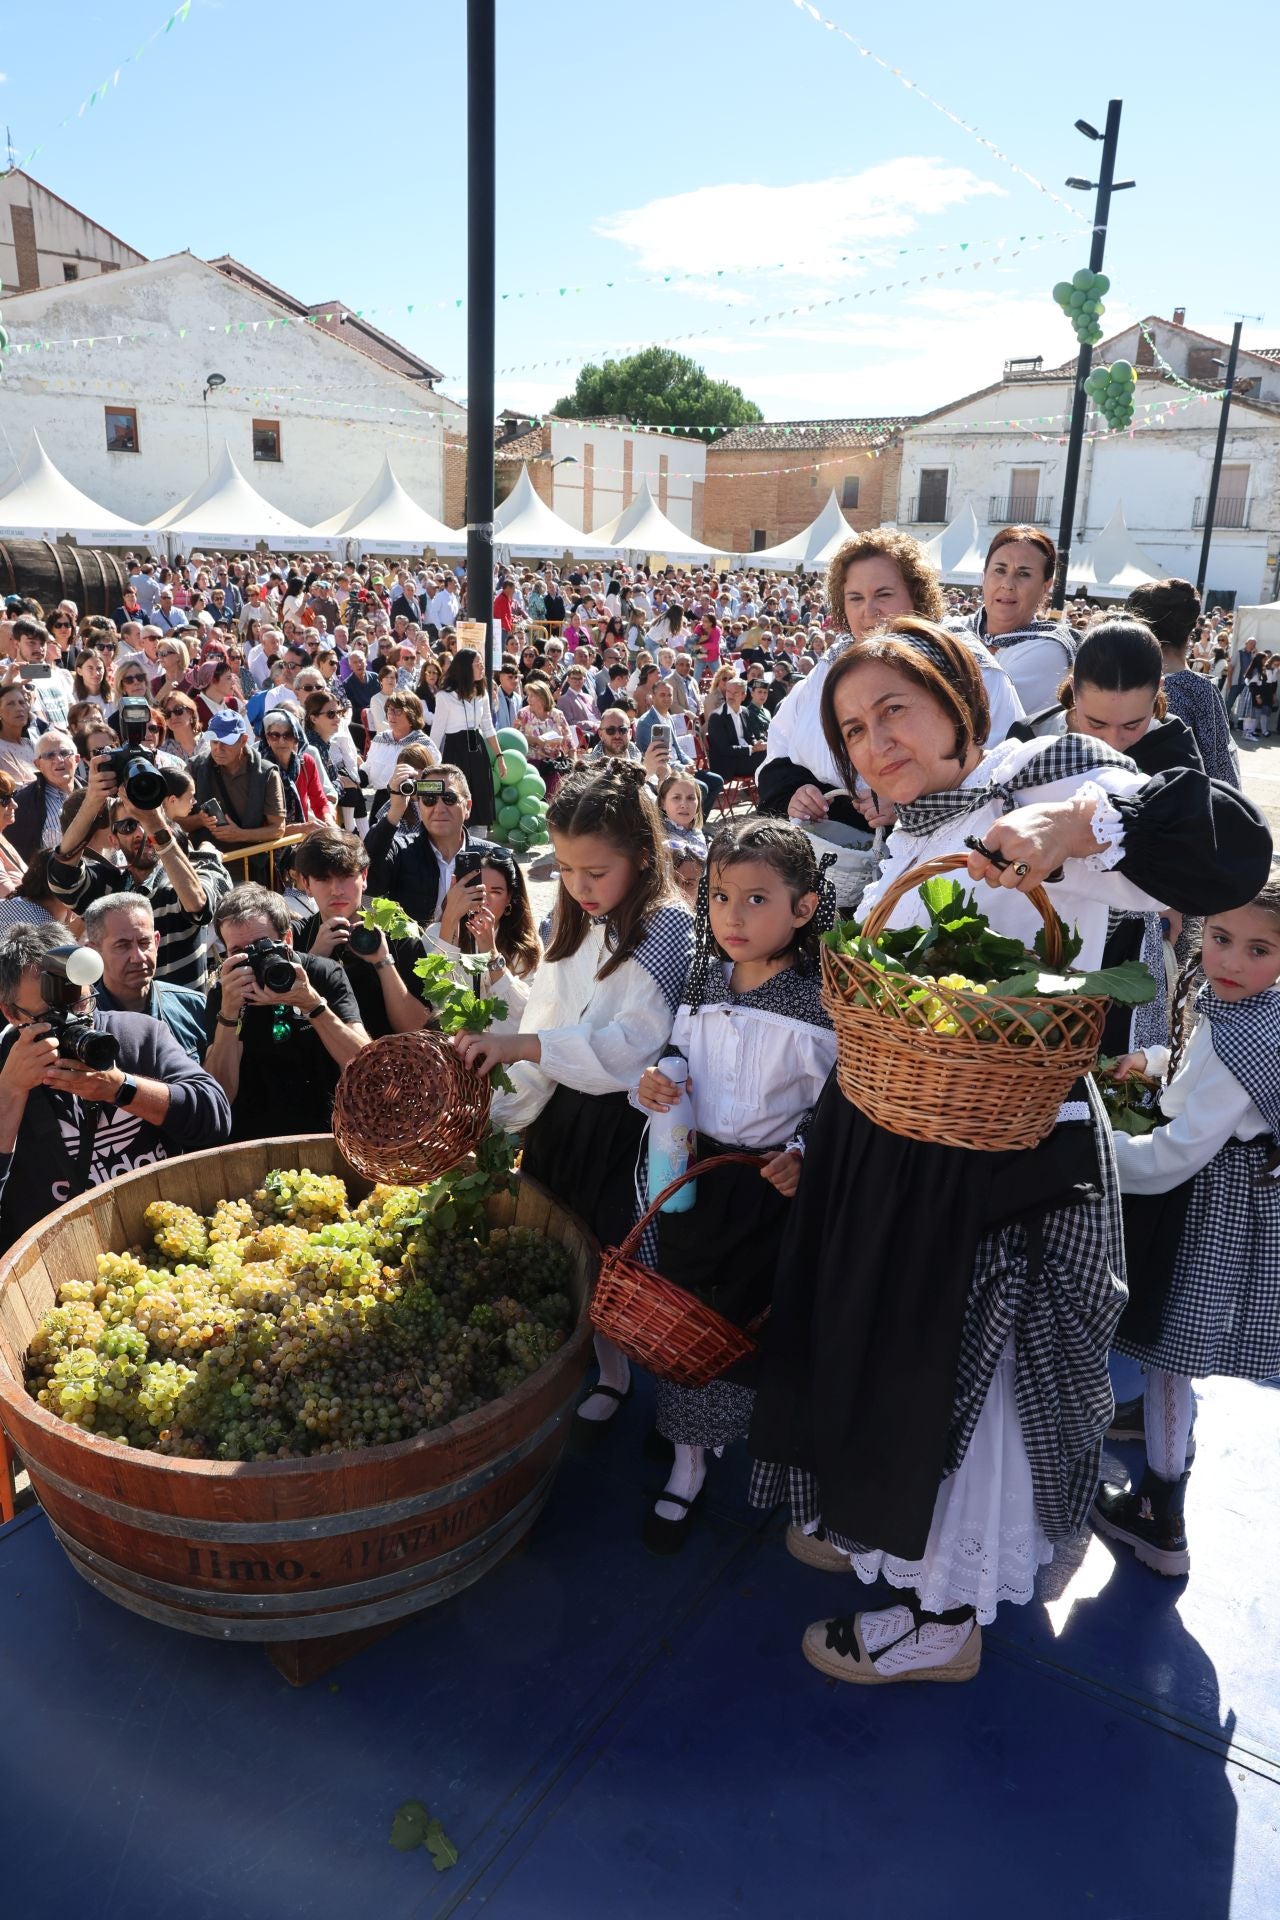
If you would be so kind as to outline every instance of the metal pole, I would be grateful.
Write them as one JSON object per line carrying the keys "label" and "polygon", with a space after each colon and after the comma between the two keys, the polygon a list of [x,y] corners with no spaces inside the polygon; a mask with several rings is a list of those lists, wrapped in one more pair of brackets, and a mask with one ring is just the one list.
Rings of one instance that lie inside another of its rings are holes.
{"label": "metal pole", "polygon": [[[1068,449],[1064,478],[1057,564],[1050,608],[1060,612],[1064,605],[1074,523],[1077,490],[1088,399],[1084,385],[1092,364],[1092,347],[1086,342],[1079,349]],[[1102,160],[1096,192],[1093,233],[1089,264],[1091,271],[1100,272],[1103,265],[1122,106],[1121,100],[1110,100],[1102,145]]]}
{"label": "metal pole", "polygon": [[207,473],[211,473],[211,449],[208,412],[207,407],[209,389],[206,385],[203,395],[204,421],[205,426]]}
{"label": "metal pole", "polygon": [[483,622],[490,637],[490,679],[499,656],[493,630],[494,433],[496,118],[495,0],[467,0],[468,301],[467,541],[466,605],[468,618]]}
{"label": "metal pole", "polygon": [[1224,455],[1230,406],[1237,365],[1243,322],[1238,319],[1234,324],[1225,377],[1225,390],[1222,399],[1215,451],[1205,512],[1204,529],[1196,585],[1198,594],[1203,597],[1214,524],[1221,468]]}

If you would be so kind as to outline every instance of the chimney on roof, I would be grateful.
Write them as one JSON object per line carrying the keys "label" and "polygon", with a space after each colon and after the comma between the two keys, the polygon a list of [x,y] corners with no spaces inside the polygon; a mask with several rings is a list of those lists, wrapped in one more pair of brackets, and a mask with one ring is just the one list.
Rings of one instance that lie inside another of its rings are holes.
{"label": "chimney on roof", "polygon": [[1186,308],[1182,306],[1175,308],[1173,314],[1173,324],[1180,326],[1185,326],[1186,322]]}

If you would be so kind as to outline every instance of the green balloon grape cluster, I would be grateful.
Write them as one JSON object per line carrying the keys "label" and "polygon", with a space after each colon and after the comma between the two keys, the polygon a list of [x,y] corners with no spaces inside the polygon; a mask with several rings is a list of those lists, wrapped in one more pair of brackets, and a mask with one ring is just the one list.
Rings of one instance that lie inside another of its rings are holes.
{"label": "green balloon grape cluster", "polygon": [[1076,271],[1071,280],[1057,283],[1053,290],[1053,298],[1071,321],[1079,341],[1083,344],[1095,345],[1102,339],[1101,316],[1104,311],[1102,297],[1110,288],[1109,276],[1083,268]]}
{"label": "green balloon grape cluster", "polygon": [[1112,430],[1122,430],[1128,427],[1133,418],[1137,376],[1132,364],[1126,360],[1119,360],[1108,366],[1095,367],[1085,381],[1086,393]]}
{"label": "green balloon grape cluster", "polygon": [[498,731],[497,742],[502,751],[505,775],[500,777],[494,762],[493,774],[496,815],[493,838],[519,852],[546,843],[546,782],[526,757],[528,742],[518,729],[505,728]]}

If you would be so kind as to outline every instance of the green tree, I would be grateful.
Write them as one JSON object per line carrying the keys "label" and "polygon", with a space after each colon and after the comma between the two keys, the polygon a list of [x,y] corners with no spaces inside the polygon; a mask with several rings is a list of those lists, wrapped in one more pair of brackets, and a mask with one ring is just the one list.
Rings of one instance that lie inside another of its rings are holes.
{"label": "green tree", "polygon": [[638,425],[676,425],[698,432],[711,441],[719,431],[762,420],[763,414],[734,384],[713,380],[693,359],[656,345],[620,360],[606,359],[601,366],[590,362],[580,370],[574,392],[558,401],[553,413],[568,418],[624,417]]}

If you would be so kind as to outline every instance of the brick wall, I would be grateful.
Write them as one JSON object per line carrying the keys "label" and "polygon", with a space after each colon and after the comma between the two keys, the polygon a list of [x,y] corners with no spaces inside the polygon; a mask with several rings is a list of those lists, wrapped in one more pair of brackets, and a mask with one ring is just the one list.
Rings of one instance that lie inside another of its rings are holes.
{"label": "brick wall", "polygon": [[846,519],[858,532],[895,518],[901,463],[901,443],[896,438],[876,456],[858,449],[785,453],[775,449],[762,452],[708,450],[701,539],[734,552],[750,552],[755,530],[764,529],[764,546],[774,546],[809,525],[824,505],[833,486],[839,499],[846,475],[859,479],[859,506],[844,509]]}
{"label": "brick wall", "polygon": [[444,508],[442,517],[446,525],[455,529],[464,525],[466,518],[466,439],[446,433],[444,449]]}

